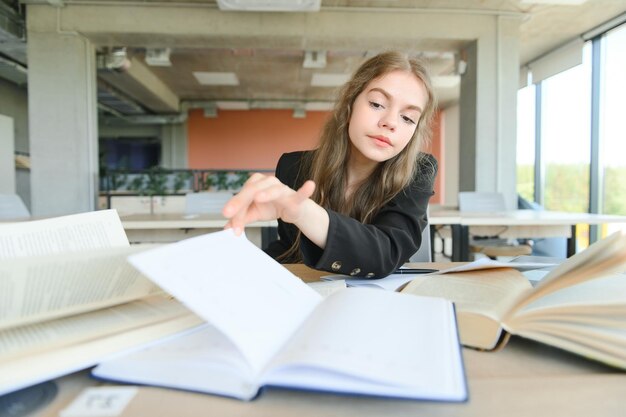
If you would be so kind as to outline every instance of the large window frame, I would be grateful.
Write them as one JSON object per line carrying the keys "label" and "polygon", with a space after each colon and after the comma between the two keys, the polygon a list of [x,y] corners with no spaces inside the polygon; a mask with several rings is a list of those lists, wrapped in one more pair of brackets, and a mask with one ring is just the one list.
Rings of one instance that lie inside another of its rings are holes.
{"label": "large window frame", "polygon": [[[603,77],[602,79],[603,49],[605,36],[610,32],[619,28],[626,28],[626,23],[621,23],[589,38],[587,42],[591,44],[591,100],[590,113],[591,121],[589,135],[590,140],[589,181],[589,200],[588,205],[590,213],[602,213],[603,195],[603,168],[601,161],[602,140],[601,133],[601,116]],[[542,106],[543,102],[542,91],[543,80],[535,82],[535,122],[535,151],[534,174],[534,201],[540,205],[544,205],[545,187],[545,175],[542,151]],[[603,237],[596,226],[591,226],[589,230],[589,243],[592,243]]]}

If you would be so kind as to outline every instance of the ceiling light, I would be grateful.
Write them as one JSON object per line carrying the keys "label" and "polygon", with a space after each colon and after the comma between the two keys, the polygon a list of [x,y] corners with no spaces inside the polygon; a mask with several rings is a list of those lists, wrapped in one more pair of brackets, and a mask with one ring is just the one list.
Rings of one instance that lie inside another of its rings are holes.
{"label": "ceiling light", "polygon": [[125,71],[129,69],[131,65],[130,61],[127,56],[126,47],[115,47],[111,48],[102,54],[98,54],[97,59],[97,68],[100,70],[104,70]]}
{"label": "ceiling light", "polygon": [[537,4],[554,5],[575,6],[580,5],[588,1],[586,0],[520,0],[520,4]]}
{"label": "ceiling light", "polygon": [[303,68],[315,68],[317,69],[326,67],[326,51],[305,51],[305,57],[303,63]]}
{"label": "ceiling light", "polygon": [[306,118],[306,112],[305,108],[303,104],[299,104],[294,108],[292,116],[294,118]]}
{"label": "ceiling light", "polygon": [[235,86],[239,85],[239,81],[236,74],[231,72],[193,72],[193,74],[199,83],[203,85],[226,86]]}
{"label": "ceiling light", "polygon": [[300,12],[315,12],[320,10],[321,0],[217,0],[219,9],[225,11],[245,11]]}
{"label": "ceiling light", "polygon": [[171,50],[170,48],[147,48],[146,52],[145,61],[147,65],[154,66],[171,66],[170,56]]}
{"label": "ceiling light", "polygon": [[432,84],[434,88],[453,88],[459,85],[460,81],[460,75],[445,75],[443,76],[434,76],[431,78]]}
{"label": "ceiling light", "polygon": [[205,118],[217,118],[217,107],[215,102],[207,102],[203,107],[203,113]]}
{"label": "ceiling light", "polygon": [[311,86],[316,87],[336,87],[340,86],[344,84],[349,80],[350,76],[349,74],[339,73],[314,73],[311,80]]}

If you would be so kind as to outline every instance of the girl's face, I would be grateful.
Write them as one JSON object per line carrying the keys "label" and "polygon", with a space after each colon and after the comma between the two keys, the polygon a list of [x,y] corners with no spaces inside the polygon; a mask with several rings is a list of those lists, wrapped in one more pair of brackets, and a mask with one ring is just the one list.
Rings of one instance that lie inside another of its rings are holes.
{"label": "girl's face", "polygon": [[400,70],[395,70],[371,81],[355,100],[349,124],[348,132],[351,143],[353,162],[361,163],[376,162],[383,162],[399,154],[408,144],[414,133],[423,110],[428,100],[428,94],[422,81],[409,72]]}

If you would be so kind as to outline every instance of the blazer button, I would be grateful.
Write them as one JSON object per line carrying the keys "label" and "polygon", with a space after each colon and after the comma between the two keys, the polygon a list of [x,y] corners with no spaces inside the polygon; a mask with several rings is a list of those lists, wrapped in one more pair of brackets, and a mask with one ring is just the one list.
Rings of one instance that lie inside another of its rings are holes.
{"label": "blazer button", "polygon": [[360,268],[357,268],[353,269],[350,273],[351,276],[354,276],[360,273],[361,272]]}
{"label": "blazer button", "polygon": [[340,261],[336,261],[332,263],[331,268],[334,271],[338,271],[340,270],[342,266],[342,262]]}
{"label": "blazer button", "polygon": [[374,276],[375,274],[371,272],[367,274],[366,277],[370,278]]}

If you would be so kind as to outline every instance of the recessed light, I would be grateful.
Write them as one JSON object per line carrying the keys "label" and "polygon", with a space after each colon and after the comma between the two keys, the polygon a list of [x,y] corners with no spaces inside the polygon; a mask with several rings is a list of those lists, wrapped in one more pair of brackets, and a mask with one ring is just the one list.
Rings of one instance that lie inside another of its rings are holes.
{"label": "recessed light", "polygon": [[147,65],[154,66],[171,66],[170,56],[171,50],[170,48],[147,48],[146,52],[145,61]]}
{"label": "recessed light", "polygon": [[193,74],[196,78],[199,83],[203,85],[231,86],[235,86],[239,85],[239,81],[237,75],[231,72],[193,72]]}
{"label": "recessed light", "polygon": [[318,87],[336,87],[340,86],[344,84],[349,80],[350,76],[349,74],[339,73],[313,73],[311,81],[311,86]]}
{"label": "recessed light", "polygon": [[321,0],[217,0],[219,9],[225,11],[257,11],[302,12],[315,12],[320,10]]}
{"label": "recessed light", "polygon": [[537,4],[554,5],[575,6],[580,5],[588,1],[586,0],[520,0],[520,3],[525,4]]}
{"label": "recessed light", "polygon": [[434,88],[452,88],[458,86],[460,82],[460,75],[445,75],[443,76],[434,76],[431,78],[432,84]]}

